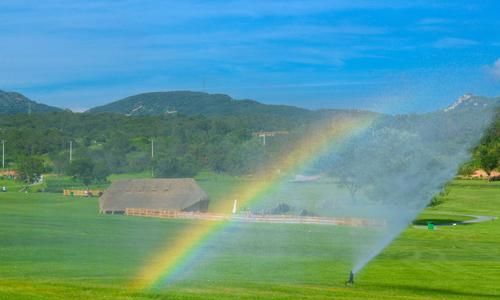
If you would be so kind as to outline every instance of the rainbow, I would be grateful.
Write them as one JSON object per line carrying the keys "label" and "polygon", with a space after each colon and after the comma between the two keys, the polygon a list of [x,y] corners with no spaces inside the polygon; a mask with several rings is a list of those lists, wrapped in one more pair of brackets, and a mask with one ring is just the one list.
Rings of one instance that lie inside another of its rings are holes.
{"label": "rainbow", "polygon": [[[274,163],[271,170],[280,170],[279,173],[263,180],[254,180],[247,183],[239,189],[235,195],[229,195],[228,199],[238,199],[239,207],[248,206],[262,198],[280,185],[284,180],[283,174],[292,174],[312,164],[316,158],[333,151],[349,138],[360,133],[371,125],[376,117],[369,115],[364,116],[337,118],[323,124],[312,133],[307,135],[297,143],[297,147],[289,153]],[[194,257],[197,250],[201,248],[206,241],[210,239],[213,235],[227,227],[232,222],[228,221],[199,221],[186,227],[180,235],[180,238],[173,242],[168,242],[157,255],[153,255],[149,263],[144,266],[130,284],[131,290],[141,290],[150,289],[163,282],[167,282],[174,273],[189,262]],[[223,207],[215,207],[216,211],[223,210]]]}

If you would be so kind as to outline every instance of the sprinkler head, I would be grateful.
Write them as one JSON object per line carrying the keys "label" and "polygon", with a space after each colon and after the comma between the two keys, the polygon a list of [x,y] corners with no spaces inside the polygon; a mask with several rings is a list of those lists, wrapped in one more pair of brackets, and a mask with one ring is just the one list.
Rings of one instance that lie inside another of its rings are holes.
{"label": "sprinkler head", "polygon": [[354,283],[354,272],[351,270],[349,274],[349,278],[345,283],[346,287],[348,285],[353,285]]}

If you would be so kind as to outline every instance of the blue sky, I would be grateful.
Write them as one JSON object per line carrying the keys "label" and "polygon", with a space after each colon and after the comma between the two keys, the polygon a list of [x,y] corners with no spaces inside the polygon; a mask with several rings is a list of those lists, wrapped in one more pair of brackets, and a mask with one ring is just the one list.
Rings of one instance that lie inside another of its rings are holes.
{"label": "blue sky", "polygon": [[20,92],[37,101],[78,110],[107,103],[139,92],[177,90],[193,90],[228,94],[237,99],[249,98],[268,103],[287,104],[310,108],[362,108],[392,113],[419,112],[443,108],[466,92],[489,96],[500,96],[500,1],[293,1],[189,1],[108,1],[0,0],[0,89]]}

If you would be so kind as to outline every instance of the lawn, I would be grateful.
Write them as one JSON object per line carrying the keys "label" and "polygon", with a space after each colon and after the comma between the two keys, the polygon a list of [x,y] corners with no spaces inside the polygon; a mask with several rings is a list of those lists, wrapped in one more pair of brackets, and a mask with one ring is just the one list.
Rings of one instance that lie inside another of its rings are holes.
{"label": "lawn", "polygon": [[[356,276],[356,287],[343,287],[355,251],[362,251],[364,246],[357,241],[370,239],[373,230],[345,227],[263,224],[231,225],[204,245],[191,262],[175,273],[168,285],[163,284],[152,290],[130,291],[127,286],[138,272],[165,244],[170,245],[180,238],[183,230],[192,225],[191,221],[165,220],[122,216],[98,215],[97,198],[65,197],[59,194],[43,193],[20,193],[12,191],[0,194],[0,299],[245,299],[263,298],[274,299],[300,298],[317,299],[331,298],[340,299],[484,299],[500,297],[500,220],[470,225],[441,227],[433,231],[410,226]],[[428,209],[420,216],[419,220],[467,220],[466,215],[500,215],[500,183],[456,180],[452,182],[442,204]],[[242,179],[202,176],[198,180],[214,200],[222,202],[227,191],[234,190]]]}

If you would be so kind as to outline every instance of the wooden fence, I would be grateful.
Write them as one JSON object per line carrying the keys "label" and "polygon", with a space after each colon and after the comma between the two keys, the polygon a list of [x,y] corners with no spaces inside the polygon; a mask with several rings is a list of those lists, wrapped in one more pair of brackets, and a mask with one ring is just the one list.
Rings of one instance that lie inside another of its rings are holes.
{"label": "wooden fence", "polygon": [[161,218],[188,219],[215,221],[229,221],[267,223],[292,224],[304,224],[327,225],[339,225],[359,227],[385,227],[386,225],[384,221],[378,220],[355,218],[348,218],[342,217],[334,218],[322,217],[300,216],[278,215],[256,215],[248,213],[246,214],[224,214],[212,213],[190,212],[163,210],[136,208],[125,208],[125,215],[132,216],[154,217]]}
{"label": "wooden fence", "polygon": [[64,196],[75,196],[84,197],[101,196],[103,193],[103,191],[99,190],[80,190],[68,189],[64,189],[63,192]]}

